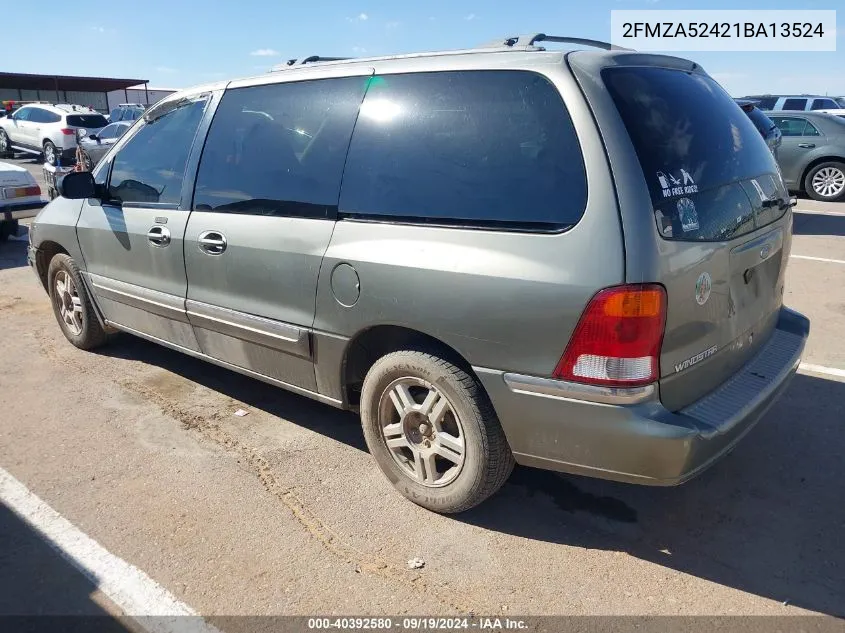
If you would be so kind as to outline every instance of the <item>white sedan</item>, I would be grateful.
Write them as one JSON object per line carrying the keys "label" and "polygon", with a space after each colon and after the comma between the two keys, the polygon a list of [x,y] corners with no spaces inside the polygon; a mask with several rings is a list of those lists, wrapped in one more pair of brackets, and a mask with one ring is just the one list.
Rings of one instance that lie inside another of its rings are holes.
{"label": "white sedan", "polygon": [[42,198],[42,192],[33,175],[26,169],[17,165],[5,162],[0,162],[0,241],[4,241],[10,236],[17,234],[18,224],[19,219],[34,217],[46,203]]}

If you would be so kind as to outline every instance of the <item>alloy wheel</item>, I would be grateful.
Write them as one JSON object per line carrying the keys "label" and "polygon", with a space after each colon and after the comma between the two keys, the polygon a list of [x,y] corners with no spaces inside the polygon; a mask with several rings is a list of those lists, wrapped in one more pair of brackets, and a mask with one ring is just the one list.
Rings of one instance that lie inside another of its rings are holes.
{"label": "alloy wheel", "polygon": [[465,439],[463,427],[454,407],[445,395],[430,383],[415,377],[404,377],[393,381],[383,393],[379,405],[379,423],[384,441],[397,465],[410,477],[418,483],[428,487],[442,487],[452,482],[459,475],[465,459]]}
{"label": "alloy wheel", "polygon": [[845,173],[840,169],[836,167],[824,167],[817,172],[813,177],[812,184],[814,191],[821,196],[832,198],[839,196],[845,191]]}
{"label": "alloy wheel", "polygon": [[83,325],[83,321],[82,304],[76,286],[71,277],[67,272],[62,270],[57,273],[54,282],[56,300],[58,304],[60,315],[64,324],[71,333],[77,336],[82,333]]}

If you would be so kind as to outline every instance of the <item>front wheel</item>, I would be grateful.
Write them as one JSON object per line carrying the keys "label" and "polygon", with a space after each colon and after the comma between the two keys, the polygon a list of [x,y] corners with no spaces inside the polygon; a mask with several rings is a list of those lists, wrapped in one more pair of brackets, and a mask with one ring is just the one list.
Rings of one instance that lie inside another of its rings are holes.
{"label": "front wheel", "polygon": [[805,181],[805,190],[809,196],[816,200],[834,202],[845,200],[845,164],[837,161],[830,161],[814,166],[807,174]]}
{"label": "front wheel", "polygon": [[477,380],[455,364],[433,353],[415,350],[404,350],[385,355],[374,364],[365,378],[361,398],[361,418],[367,446],[380,468],[399,492],[418,505],[439,513],[457,513],[477,505],[496,492],[506,481],[514,466],[513,457],[495,411]]}
{"label": "front wheel", "polygon": [[51,141],[48,140],[43,143],[43,153],[45,162],[46,162],[52,166],[56,166],[58,161],[58,152],[55,146]]}
{"label": "front wheel", "polygon": [[13,154],[11,147],[11,142],[7,134],[4,130],[0,130],[0,158],[4,158],[11,157]]}
{"label": "front wheel", "polygon": [[72,344],[81,349],[91,350],[106,342],[106,333],[96,315],[94,305],[83,284],[80,273],[73,259],[67,254],[57,254],[52,258],[48,267],[48,288],[55,315],[64,335]]}

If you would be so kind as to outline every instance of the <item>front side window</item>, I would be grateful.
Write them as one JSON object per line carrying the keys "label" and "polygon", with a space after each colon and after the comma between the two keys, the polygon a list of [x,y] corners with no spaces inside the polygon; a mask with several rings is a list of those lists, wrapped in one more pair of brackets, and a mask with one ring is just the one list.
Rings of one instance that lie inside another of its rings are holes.
{"label": "front side window", "polygon": [[34,109],[35,108],[28,107],[24,108],[20,108],[12,117],[17,121],[28,121],[30,116]]}
{"label": "front side window", "polygon": [[372,78],[351,142],[340,200],[340,212],[355,217],[487,228],[526,230],[556,230],[576,224],[585,210],[587,193],[584,162],[573,124],[557,89],[542,75],[525,71],[465,71],[388,75]]}
{"label": "front side window", "polygon": [[167,102],[151,112],[142,126],[119,151],[115,158],[109,185],[109,196],[115,202],[180,204],[181,193],[188,157],[208,99],[207,94],[198,97]]}
{"label": "front side window", "polygon": [[802,111],[806,109],[807,99],[790,98],[792,99],[785,99],[782,109],[789,111]]}
{"label": "front side window", "polygon": [[228,90],[224,95],[213,119],[202,155],[196,183],[193,209],[246,214],[330,218],[336,216],[341,177],[352,130],[367,83],[365,76],[247,87]]}

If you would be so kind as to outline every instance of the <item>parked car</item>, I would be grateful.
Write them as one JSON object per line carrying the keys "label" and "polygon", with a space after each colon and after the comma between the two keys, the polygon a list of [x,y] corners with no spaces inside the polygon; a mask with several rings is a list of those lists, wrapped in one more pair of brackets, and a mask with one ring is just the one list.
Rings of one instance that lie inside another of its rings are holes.
{"label": "parked car", "polygon": [[103,128],[100,132],[96,133],[87,134],[87,130],[80,131],[79,145],[82,151],[83,159],[85,163],[85,168],[90,171],[117,141],[131,126],[134,121],[119,121],[121,122],[112,123]]}
{"label": "parked car", "polygon": [[845,118],[845,108],[839,108],[841,109],[818,110],[818,112],[825,114],[829,114],[837,116],[841,118]]}
{"label": "parked car", "polygon": [[782,141],[782,135],[777,125],[762,112],[754,101],[743,99],[734,99],[750,119],[766,142],[770,150],[777,160],[777,151]]}
{"label": "parked car", "polygon": [[818,95],[753,95],[740,98],[755,101],[762,110],[779,111],[810,111],[845,108],[845,97],[833,97]]}
{"label": "parked car", "polygon": [[585,45],[584,40],[537,35],[469,51],[302,64],[262,76],[184,90],[151,107],[94,170],[67,174],[58,197],[37,217],[28,255],[67,339],[82,350],[101,346],[113,329],[127,332],[337,407],[359,411],[369,451],[393,485],[410,500],[438,512],[459,512],[479,503],[503,485],[515,463],[642,484],[671,485],[690,479],[732,449],[783,391],[799,363],[810,323],[782,305],[793,215],[774,158],[751,121],[697,63],[677,58],[633,53],[595,42],[599,50],[547,51],[534,44],[556,42]]}
{"label": "parked car", "polygon": [[778,160],[785,184],[790,190],[806,192],[812,198],[823,201],[845,201],[845,119],[828,114],[805,112],[796,113],[772,112],[767,114],[780,129],[783,135],[782,143],[778,155]]}
{"label": "parked car", "polygon": [[45,161],[53,165],[75,161],[76,139],[76,130],[82,128],[95,133],[107,125],[105,117],[93,110],[84,107],[66,104],[33,104],[20,107],[12,115],[0,119],[0,158],[16,151],[39,155],[43,155]]}
{"label": "parked car", "polygon": [[20,219],[35,217],[37,213],[45,204],[41,197],[41,190],[35,179],[29,171],[21,166],[5,162],[0,162],[0,241],[5,241],[8,237],[17,235]]}
{"label": "parked car", "polygon": [[143,116],[145,110],[145,106],[141,104],[120,104],[112,110],[108,118],[110,122],[129,121],[133,121]]}

